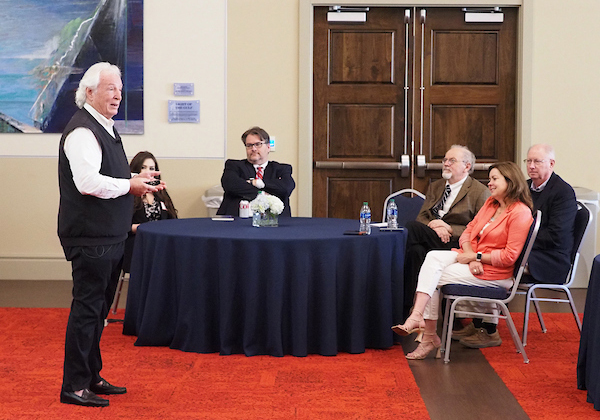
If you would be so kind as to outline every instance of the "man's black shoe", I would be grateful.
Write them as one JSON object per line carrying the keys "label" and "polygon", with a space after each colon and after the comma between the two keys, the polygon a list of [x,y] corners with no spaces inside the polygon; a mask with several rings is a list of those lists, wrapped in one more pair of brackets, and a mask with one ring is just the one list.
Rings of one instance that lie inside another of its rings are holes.
{"label": "man's black shoe", "polygon": [[105,407],[109,405],[109,400],[105,399],[99,397],[88,389],[84,389],[82,396],[79,396],[73,392],[61,391],[60,398],[61,403],[69,404],[73,404],[82,406],[97,407]]}
{"label": "man's black shoe", "polygon": [[90,384],[90,390],[95,393],[98,394],[110,395],[111,394],[123,394],[127,392],[126,387],[120,387],[114,386],[109,383],[102,378],[100,384]]}

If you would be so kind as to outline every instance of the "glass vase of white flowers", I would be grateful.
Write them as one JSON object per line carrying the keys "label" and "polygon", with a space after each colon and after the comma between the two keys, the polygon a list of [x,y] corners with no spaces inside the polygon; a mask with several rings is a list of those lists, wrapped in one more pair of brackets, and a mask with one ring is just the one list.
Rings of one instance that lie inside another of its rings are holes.
{"label": "glass vase of white flowers", "polygon": [[253,218],[252,225],[256,227],[278,227],[278,217],[282,212],[284,208],[284,204],[278,197],[260,192],[256,198],[250,202],[250,208],[253,213]]}

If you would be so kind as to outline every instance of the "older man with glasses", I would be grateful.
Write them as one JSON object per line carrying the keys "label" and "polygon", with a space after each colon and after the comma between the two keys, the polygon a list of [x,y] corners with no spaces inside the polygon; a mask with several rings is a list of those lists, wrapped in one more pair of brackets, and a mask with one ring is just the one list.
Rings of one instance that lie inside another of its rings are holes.
{"label": "older man with glasses", "polygon": [[573,245],[573,235],[574,223],[577,210],[576,199],[574,191],[570,185],[554,172],[555,158],[555,153],[552,147],[546,144],[536,144],[529,148],[527,157],[524,161],[529,178],[528,182],[534,206],[534,214],[538,209],[542,211],[542,219],[539,231],[528,260],[528,272],[537,280],[547,283],[563,283],[570,268],[570,255]]}
{"label": "older man with glasses", "polygon": [[[524,160],[529,178],[528,183],[534,207],[533,212],[542,211],[542,219],[539,231],[528,260],[527,271],[538,281],[542,281],[546,283],[563,283],[570,268],[570,255],[573,245],[573,234],[574,222],[577,209],[575,195],[572,187],[554,172],[555,156],[553,148],[546,144],[538,144],[530,147],[527,156]],[[481,324],[484,329],[478,328],[473,334],[466,334],[471,328],[465,328],[465,332],[456,336],[460,338],[460,343],[468,347],[477,348],[488,347],[501,344],[500,337],[494,333],[494,326]]]}
{"label": "older man with glasses", "polygon": [[404,293],[404,307],[406,316],[412,304],[412,299],[415,294],[418,274],[427,252],[431,250],[449,250],[453,248],[459,248],[458,240],[468,224],[474,217],[490,195],[488,188],[483,184],[470,176],[474,169],[475,156],[467,147],[459,145],[453,145],[446,153],[443,159],[442,178],[432,183],[428,189],[425,200],[416,221],[407,223],[408,233],[405,258]]}
{"label": "older man with glasses", "polygon": [[239,216],[239,204],[241,200],[254,200],[260,191],[279,197],[285,206],[281,216],[291,216],[289,197],[296,186],[292,176],[292,169],[291,165],[268,160],[270,149],[270,138],[267,132],[259,127],[253,127],[243,133],[241,139],[245,146],[247,158],[240,160],[227,159],[221,181],[224,192],[223,200],[216,214],[223,215]]}

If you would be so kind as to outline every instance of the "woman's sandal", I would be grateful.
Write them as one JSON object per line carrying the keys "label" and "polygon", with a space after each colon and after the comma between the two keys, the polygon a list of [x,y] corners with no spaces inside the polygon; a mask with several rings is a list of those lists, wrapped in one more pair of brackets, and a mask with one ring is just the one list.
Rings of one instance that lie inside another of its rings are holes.
{"label": "woman's sandal", "polygon": [[[425,322],[422,313],[418,311],[414,310],[404,324],[400,325],[393,326],[392,329],[395,333],[401,336],[406,336],[416,332],[422,333],[425,329]],[[420,319],[414,316],[415,313],[420,314]]]}
{"label": "woman's sandal", "polygon": [[[436,333],[424,333],[421,342],[416,349],[412,352],[406,355],[406,359],[413,360],[421,360],[426,358],[429,353],[433,350],[437,349],[436,358],[441,358],[441,340]],[[428,336],[431,339],[427,339]]]}

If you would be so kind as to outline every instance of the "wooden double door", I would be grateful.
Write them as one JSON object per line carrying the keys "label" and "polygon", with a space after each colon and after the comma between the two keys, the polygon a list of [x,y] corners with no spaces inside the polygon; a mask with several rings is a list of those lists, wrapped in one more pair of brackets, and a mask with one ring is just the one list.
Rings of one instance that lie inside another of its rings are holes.
{"label": "wooden double door", "polygon": [[[467,145],[477,156],[475,177],[481,180],[487,179],[487,169],[492,162],[515,159],[517,43],[518,8],[502,8],[503,23],[467,22],[462,8],[370,7],[365,23],[328,22],[329,7],[316,7],[314,11],[313,134],[313,217],[357,218],[362,201],[369,201],[375,222],[381,218],[383,202],[391,192],[410,187],[425,192],[430,182],[440,178],[444,154],[452,144]],[[483,18],[490,11],[478,10]]]}

